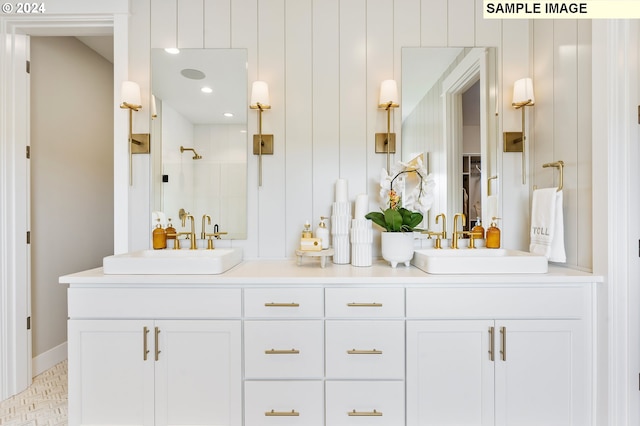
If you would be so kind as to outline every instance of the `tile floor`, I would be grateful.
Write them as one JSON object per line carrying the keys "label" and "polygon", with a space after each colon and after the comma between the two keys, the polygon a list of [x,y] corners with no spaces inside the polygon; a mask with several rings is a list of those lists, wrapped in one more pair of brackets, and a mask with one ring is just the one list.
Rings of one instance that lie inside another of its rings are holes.
{"label": "tile floor", "polygon": [[67,362],[63,361],[45,372],[35,377],[31,386],[21,393],[0,403],[0,425],[23,426],[64,426],[68,425],[67,416]]}

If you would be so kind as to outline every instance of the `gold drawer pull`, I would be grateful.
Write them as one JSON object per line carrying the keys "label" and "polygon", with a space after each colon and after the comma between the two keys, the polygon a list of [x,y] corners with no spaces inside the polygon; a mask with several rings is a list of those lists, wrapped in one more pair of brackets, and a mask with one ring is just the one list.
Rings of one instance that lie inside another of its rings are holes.
{"label": "gold drawer pull", "polygon": [[149,352],[148,347],[148,343],[147,339],[149,331],[148,327],[144,326],[143,329],[143,360],[147,362]]}
{"label": "gold drawer pull", "polygon": [[274,349],[269,349],[271,350],[265,350],[265,354],[271,355],[274,354],[299,354],[300,352],[300,350],[294,349],[287,350],[279,349],[278,350]]}
{"label": "gold drawer pull", "polygon": [[358,350],[354,349],[350,350],[347,351],[348,354],[376,354],[374,355],[382,354],[382,351],[378,350],[376,350],[375,348],[371,350]]}
{"label": "gold drawer pull", "polygon": [[268,302],[270,303],[265,303],[265,307],[298,307],[300,306],[299,303],[292,302],[290,303],[286,303]]}
{"label": "gold drawer pull", "polygon": [[267,412],[265,412],[265,416],[299,416],[300,414],[294,410],[292,410],[289,412],[276,412],[276,411],[272,409],[271,411]]}
{"label": "gold drawer pull", "polygon": [[378,411],[374,409],[372,412],[361,412],[354,410],[350,412],[348,412],[348,416],[383,416],[382,412],[378,412]]}
{"label": "gold drawer pull", "polygon": [[377,302],[369,303],[359,303],[353,302],[346,305],[349,307],[381,307],[384,305],[381,303],[375,303]]}

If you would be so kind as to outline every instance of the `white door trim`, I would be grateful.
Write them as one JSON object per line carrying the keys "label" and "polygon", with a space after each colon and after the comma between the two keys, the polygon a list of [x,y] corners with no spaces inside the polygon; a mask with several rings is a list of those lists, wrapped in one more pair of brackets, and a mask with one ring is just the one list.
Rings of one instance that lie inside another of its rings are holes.
{"label": "white door trim", "polygon": [[[29,229],[28,178],[25,155],[28,136],[18,135],[16,123],[28,121],[28,105],[16,109],[16,101],[22,101],[17,105],[24,105],[28,98],[28,89],[14,90],[15,47],[27,34],[48,35],[88,35],[103,34],[106,27],[114,33],[114,142],[126,140],[127,124],[125,114],[119,114],[120,83],[128,77],[128,1],[118,1],[108,5],[101,5],[97,2],[90,1],[80,4],[69,2],[55,6],[62,10],[66,8],[79,12],[66,15],[45,14],[40,16],[8,15],[0,17],[0,36],[3,41],[0,45],[0,287],[0,400],[4,400],[26,388],[31,382],[31,357],[26,324],[30,303],[28,290],[30,285],[29,250],[26,244],[26,233]],[[114,251],[119,252],[126,251],[128,246],[128,179],[126,174],[128,163],[125,143],[114,144]],[[75,108],[84,106],[61,105],[61,107]]]}

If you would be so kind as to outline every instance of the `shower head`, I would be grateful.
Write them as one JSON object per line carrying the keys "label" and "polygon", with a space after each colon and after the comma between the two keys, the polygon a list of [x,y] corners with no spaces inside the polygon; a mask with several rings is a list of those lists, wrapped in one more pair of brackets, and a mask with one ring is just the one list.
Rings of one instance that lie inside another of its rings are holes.
{"label": "shower head", "polygon": [[192,151],[194,154],[195,155],[191,158],[194,160],[202,159],[202,156],[197,153],[194,148],[186,148],[182,146],[180,148],[180,152],[182,153],[185,151]]}

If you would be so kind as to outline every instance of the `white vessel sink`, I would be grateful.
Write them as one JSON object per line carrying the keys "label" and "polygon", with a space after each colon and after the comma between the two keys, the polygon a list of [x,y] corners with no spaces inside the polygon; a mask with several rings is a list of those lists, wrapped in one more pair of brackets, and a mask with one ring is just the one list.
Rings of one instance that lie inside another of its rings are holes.
{"label": "white vessel sink", "polygon": [[213,250],[174,250],[170,249],[158,250],[144,250],[123,254],[108,256],[103,259],[103,274],[145,274],[149,275],[160,274],[221,274],[242,261],[242,248],[217,248]]}
{"label": "white vessel sink", "polygon": [[426,272],[432,274],[521,274],[548,273],[548,262],[546,257],[518,250],[504,249],[488,249],[484,248],[474,249],[424,249],[415,251],[411,264]]}

